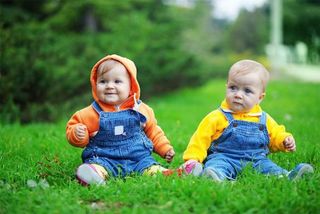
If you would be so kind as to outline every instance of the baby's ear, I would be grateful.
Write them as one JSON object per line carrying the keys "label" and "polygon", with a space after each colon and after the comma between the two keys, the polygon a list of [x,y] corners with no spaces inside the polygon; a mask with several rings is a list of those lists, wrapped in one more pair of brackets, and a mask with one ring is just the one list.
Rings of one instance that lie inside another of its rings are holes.
{"label": "baby's ear", "polygon": [[265,92],[264,92],[260,94],[259,99],[259,103],[263,100],[266,94]]}

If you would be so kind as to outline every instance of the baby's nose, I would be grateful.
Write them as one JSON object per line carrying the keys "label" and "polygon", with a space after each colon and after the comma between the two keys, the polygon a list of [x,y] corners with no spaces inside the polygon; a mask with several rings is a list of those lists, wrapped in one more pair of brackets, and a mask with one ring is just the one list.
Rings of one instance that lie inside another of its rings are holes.
{"label": "baby's nose", "polygon": [[114,88],[114,84],[109,82],[109,83],[106,84],[106,88]]}
{"label": "baby's nose", "polygon": [[235,97],[238,98],[242,98],[242,94],[243,95],[241,91],[237,91],[236,93],[235,91]]}

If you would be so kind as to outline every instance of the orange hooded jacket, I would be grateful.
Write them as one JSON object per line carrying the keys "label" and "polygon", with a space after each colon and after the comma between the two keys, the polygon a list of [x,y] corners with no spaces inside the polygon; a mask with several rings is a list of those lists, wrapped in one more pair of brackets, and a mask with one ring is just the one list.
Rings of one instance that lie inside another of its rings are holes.
{"label": "orange hooded jacket", "polygon": [[[137,100],[140,98],[140,89],[139,84],[137,80],[137,72],[135,64],[130,60],[126,58],[116,55],[108,55],[97,62],[92,68],[91,73],[90,80],[92,88],[92,94],[94,99],[100,106],[105,112],[113,112],[121,110],[129,109],[134,107],[134,95]],[[100,64],[108,59],[112,59],[118,61],[124,65],[128,72],[130,76],[131,80],[131,89],[130,94],[127,100],[119,106],[115,107],[116,106],[109,105],[100,101],[97,96],[96,89],[97,71]],[[76,112],[67,123],[66,131],[66,135],[67,139],[71,145],[78,147],[85,147],[89,142],[89,138],[95,134],[99,129],[99,115],[94,109],[92,105],[87,107]],[[147,120],[145,125],[144,130],[147,136],[153,143],[154,151],[162,157],[172,148],[169,141],[165,135],[162,129],[158,126],[153,110],[149,106],[142,102],[139,107],[139,112],[146,116]],[[79,124],[83,124],[87,126],[87,131],[85,139],[81,141],[76,137],[75,132],[75,127]]]}

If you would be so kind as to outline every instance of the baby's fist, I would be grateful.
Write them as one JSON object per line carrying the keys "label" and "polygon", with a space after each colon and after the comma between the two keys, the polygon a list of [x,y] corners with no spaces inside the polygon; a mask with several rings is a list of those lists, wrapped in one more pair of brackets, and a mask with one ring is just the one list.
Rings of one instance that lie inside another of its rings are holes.
{"label": "baby's fist", "polygon": [[87,127],[86,126],[82,124],[78,124],[75,128],[75,134],[78,139],[81,140],[85,139],[86,133],[87,131]]}
{"label": "baby's fist", "polygon": [[287,136],[289,137],[286,137],[283,143],[284,146],[286,150],[290,151],[291,152],[292,152],[296,150],[296,146],[294,138],[291,136]]}
{"label": "baby's fist", "polygon": [[173,159],[173,158],[175,155],[175,153],[173,149],[170,149],[165,155],[164,157],[167,162],[170,163]]}

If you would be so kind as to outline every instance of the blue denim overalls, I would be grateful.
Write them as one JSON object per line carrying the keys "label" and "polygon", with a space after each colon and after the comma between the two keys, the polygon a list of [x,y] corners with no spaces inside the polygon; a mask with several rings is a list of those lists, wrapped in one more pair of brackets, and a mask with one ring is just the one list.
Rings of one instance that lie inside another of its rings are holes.
{"label": "blue denim overalls", "polygon": [[137,111],[130,109],[117,112],[104,112],[96,102],[93,102],[94,109],[98,112],[100,117],[99,122],[99,131],[94,137],[90,138],[90,142],[83,152],[82,155],[82,159],[84,163],[94,163],[102,166],[110,173],[114,176],[124,177],[133,173],[137,173],[142,174],[145,169],[153,165],[159,165],[152,156],[153,145],[149,138],[145,134],[140,124],[146,122],[146,117]]}
{"label": "blue denim overalls", "polygon": [[259,123],[239,120],[235,120],[230,112],[225,112],[221,110],[229,122],[229,125],[217,140],[213,141],[208,151],[208,155],[205,161],[204,168],[209,168],[215,171],[221,179],[225,179],[234,180],[239,172],[249,163],[252,163],[252,167],[259,172],[263,174],[277,175],[288,174],[287,170],[281,168],[267,158],[269,151],[268,144],[269,146],[269,138],[266,126],[266,113],[262,112]]}

